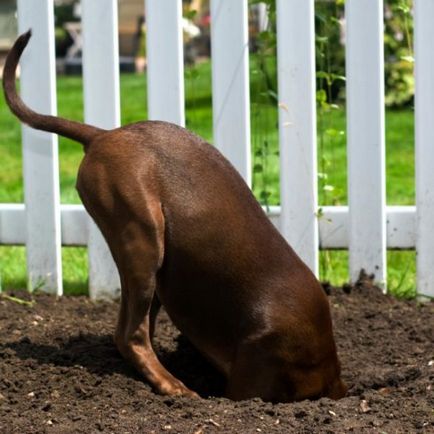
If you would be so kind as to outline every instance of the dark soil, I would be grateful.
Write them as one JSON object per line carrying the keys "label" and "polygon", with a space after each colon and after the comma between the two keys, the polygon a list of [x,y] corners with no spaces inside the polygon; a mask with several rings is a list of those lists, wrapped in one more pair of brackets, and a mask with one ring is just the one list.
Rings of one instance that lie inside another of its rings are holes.
{"label": "dark soil", "polygon": [[156,396],[118,353],[111,339],[117,315],[117,303],[94,303],[83,297],[66,297],[59,299],[43,295],[36,296],[34,306],[23,305],[0,297],[0,433],[34,433],[38,432],[59,433],[205,433],[317,433],[363,432],[396,433],[434,433],[434,303],[422,304],[398,300],[382,295],[380,291],[366,282],[355,287],[328,291],[334,319],[335,333],[343,368],[343,377],[350,386],[348,397],[336,402],[326,399],[274,405],[257,399],[241,402],[232,402],[221,397],[223,386],[222,379],[175,329],[165,315],[161,315],[156,342],[158,355],[169,370],[207,399],[196,400]]}

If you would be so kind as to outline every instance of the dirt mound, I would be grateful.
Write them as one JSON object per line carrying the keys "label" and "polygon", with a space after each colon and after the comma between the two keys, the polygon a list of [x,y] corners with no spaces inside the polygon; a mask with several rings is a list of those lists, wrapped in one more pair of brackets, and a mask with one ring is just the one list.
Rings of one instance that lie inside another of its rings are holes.
{"label": "dirt mound", "polygon": [[33,306],[19,304],[0,297],[0,432],[41,433],[137,433],[253,433],[294,432],[299,433],[376,432],[383,433],[434,433],[434,303],[422,304],[398,300],[382,295],[380,291],[366,282],[353,288],[336,289],[328,288],[344,379],[350,386],[348,397],[336,402],[326,399],[289,404],[271,405],[258,399],[235,403],[221,397],[224,386],[222,379],[172,325],[166,315],[161,315],[156,336],[157,354],[168,369],[207,399],[197,400],[177,399],[155,395],[118,353],[111,339],[119,306],[115,303],[94,303],[83,297],[66,297],[58,299],[44,295],[35,296]]}

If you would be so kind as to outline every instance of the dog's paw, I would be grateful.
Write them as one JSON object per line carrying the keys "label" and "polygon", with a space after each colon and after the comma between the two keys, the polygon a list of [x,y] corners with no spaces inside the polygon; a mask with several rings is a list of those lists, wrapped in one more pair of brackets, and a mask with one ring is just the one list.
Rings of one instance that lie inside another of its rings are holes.
{"label": "dog's paw", "polygon": [[159,394],[173,396],[182,396],[190,398],[200,398],[200,396],[195,392],[189,389],[179,380],[169,381],[165,380],[155,385],[156,390]]}

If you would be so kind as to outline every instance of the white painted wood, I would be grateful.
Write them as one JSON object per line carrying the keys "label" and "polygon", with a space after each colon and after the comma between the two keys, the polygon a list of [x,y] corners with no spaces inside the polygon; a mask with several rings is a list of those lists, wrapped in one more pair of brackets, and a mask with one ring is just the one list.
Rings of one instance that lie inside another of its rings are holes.
{"label": "white painted wood", "polygon": [[289,243],[314,273],[318,276],[318,258],[317,187],[316,103],[315,98],[315,49],[314,0],[277,0],[277,40],[278,62],[279,124],[280,158],[280,193],[282,210],[281,219],[281,231]]}
{"label": "white painted wood", "polygon": [[61,204],[61,223],[62,245],[69,246],[87,246],[89,242],[90,230],[89,225],[90,227],[91,220],[89,216],[82,205],[75,205]]}
{"label": "white painted wood", "polygon": [[146,11],[147,69],[148,116],[149,120],[162,120],[185,126],[184,90],[183,38],[182,31],[182,0],[145,0]]}
{"label": "white painted wood", "polygon": [[119,274],[106,242],[101,233],[93,221],[89,219],[89,233],[88,248],[89,264],[89,294],[92,299],[115,299],[119,297],[121,287]]}
{"label": "white painted wood", "polygon": [[348,207],[344,206],[334,207],[329,207],[325,206],[321,208],[318,220],[319,230],[320,249],[335,249],[344,248],[341,246],[346,246],[348,249],[348,218],[349,214]]}
{"label": "white painted wood", "polygon": [[386,206],[387,226],[387,247],[390,249],[395,249],[410,250],[415,248],[416,244],[416,207],[412,206]]}
{"label": "white painted wood", "polygon": [[415,17],[415,69],[416,91],[415,99],[416,121],[415,127],[416,151],[416,193],[417,227],[416,243],[417,251],[417,289],[419,294],[434,297],[434,146],[433,114],[434,110],[434,65],[433,48],[434,40],[434,1],[416,0],[414,5]]}
{"label": "white painted wood", "polygon": [[[87,213],[82,205],[74,205],[60,204],[61,222],[61,241],[63,246],[87,246],[89,237],[88,229],[89,221]],[[25,245],[27,237],[26,216],[24,204],[9,204],[0,204],[0,245]]]}
{"label": "white painted wood", "polygon": [[[401,249],[410,250],[416,247],[416,206],[388,206],[386,210],[387,222],[387,245],[389,249]],[[322,215],[319,220],[320,249],[348,249],[349,241],[349,212],[347,206],[324,206],[322,210]],[[82,205],[67,205],[61,204],[61,213],[62,244],[70,246],[86,246],[89,238],[89,222],[87,214]],[[23,204],[0,204],[0,244],[9,245],[24,245],[26,240],[25,208]],[[280,230],[280,220],[281,208],[277,206],[270,206],[268,216],[276,228]]]}
{"label": "white painted wood", "polygon": [[[90,0],[82,0],[83,66],[85,122],[107,129],[111,129],[120,126],[119,58],[118,39],[117,0],[98,1]],[[91,298],[102,298],[108,295],[117,296],[120,286],[120,282],[114,261],[107,245],[97,226],[91,221],[89,228],[89,290]]]}
{"label": "white painted wood", "polygon": [[5,245],[25,245],[27,238],[27,224],[24,204],[2,204],[0,206],[0,244]]}
{"label": "white painted wood", "polygon": [[263,31],[267,30],[269,22],[269,18],[268,13],[267,4],[263,2],[257,4],[258,21],[259,27],[259,31]]}
{"label": "white painted wood", "polygon": [[386,251],[385,164],[384,111],[384,67],[383,24],[383,0],[374,0],[369,3],[369,8],[364,1],[354,0],[346,0],[346,30],[347,119],[348,151],[348,192],[350,212],[350,250],[349,255],[350,277],[353,282],[357,280],[360,270],[364,269],[368,274],[374,274],[376,282],[384,288],[386,283]]}
{"label": "white painted wood", "polygon": [[[416,208],[413,206],[388,206],[386,209],[386,219],[387,247],[390,249],[405,249],[410,250],[415,248],[415,242]],[[348,249],[350,240],[349,234],[350,218],[348,207],[344,206],[326,206],[322,208],[322,215],[319,222],[320,247],[323,249]]]}
{"label": "white painted wood", "polygon": [[[87,213],[82,205],[72,205],[60,204],[61,222],[61,241],[63,246],[87,246],[89,238],[89,219]],[[0,204],[0,245],[26,245],[26,216],[24,204]]]}
{"label": "white painted wood", "polygon": [[[62,295],[62,278],[60,228],[58,147],[57,136],[23,126],[22,131],[25,201],[27,210],[26,217],[28,286],[30,290],[38,288],[58,295]],[[21,62],[21,94],[24,101],[34,110],[46,114],[56,114],[55,54],[54,49],[54,20],[52,0],[41,0],[35,9],[33,2],[18,0],[18,26],[20,34],[32,27],[33,35],[23,55]]]}
{"label": "white painted wood", "polygon": [[249,186],[251,185],[251,153],[250,130],[250,112],[248,40],[248,2],[244,0],[211,0],[211,44],[212,66],[213,118],[213,140],[215,145],[239,172]]}

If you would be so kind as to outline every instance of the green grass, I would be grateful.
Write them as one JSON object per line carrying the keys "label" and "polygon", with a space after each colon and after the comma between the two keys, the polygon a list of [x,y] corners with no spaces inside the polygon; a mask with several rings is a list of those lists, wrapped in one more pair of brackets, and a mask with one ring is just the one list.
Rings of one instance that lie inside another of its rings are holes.
{"label": "green grass", "polygon": [[[263,86],[260,76],[252,65],[251,78],[251,88],[252,104],[251,108],[253,163],[255,170],[253,178],[253,189],[257,198],[270,204],[279,204],[279,164],[278,149],[277,108],[264,97]],[[387,111],[386,120],[387,163],[387,203],[395,205],[408,205],[414,203],[414,160],[413,115],[411,110]],[[345,114],[343,108],[318,115],[319,130],[324,132],[318,136],[319,148],[318,167],[322,175],[319,181],[319,197],[321,205],[342,205],[347,203],[346,183]],[[0,100],[0,117],[2,126],[0,132],[0,202],[10,202],[19,203],[23,201],[22,171],[19,122],[10,114],[1,95]],[[186,126],[208,140],[212,141],[211,65],[207,62],[186,71]],[[75,187],[77,169],[83,154],[81,146],[67,139],[59,138],[59,147],[61,203],[80,203]],[[121,117],[124,124],[146,119],[146,76],[134,75],[121,75]],[[388,252],[388,286],[396,295],[411,296],[415,294],[415,252],[395,252]],[[87,287],[87,273],[86,248],[63,248],[63,268],[66,293],[84,293]],[[25,262],[25,251],[23,247],[0,246],[0,273],[3,288],[24,287],[26,283]],[[82,120],[83,105],[82,96],[82,80],[78,77],[59,77],[57,85],[59,114],[69,119]],[[335,284],[341,284],[348,280],[348,253],[343,251],[321,252],[321,277]]]}

